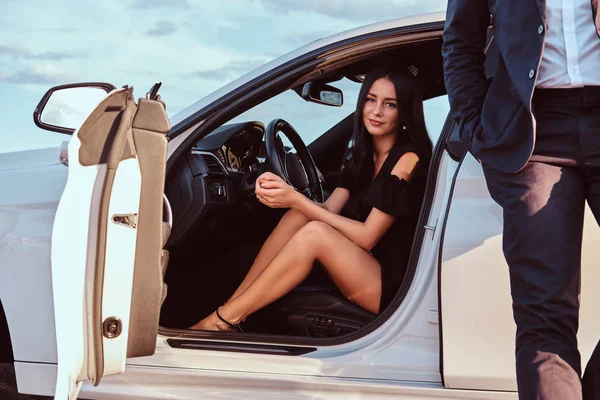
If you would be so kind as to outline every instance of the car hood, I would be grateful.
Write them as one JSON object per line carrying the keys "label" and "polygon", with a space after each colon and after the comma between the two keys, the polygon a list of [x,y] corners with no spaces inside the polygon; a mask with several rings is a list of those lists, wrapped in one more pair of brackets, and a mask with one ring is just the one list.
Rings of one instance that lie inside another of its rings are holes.
{"label": "car hood", "polygon": [[59,164],[60,147],[53,148],[47,148],[5,153],[0,153],[0,171],[4,170],[21,169],[40,167]]}

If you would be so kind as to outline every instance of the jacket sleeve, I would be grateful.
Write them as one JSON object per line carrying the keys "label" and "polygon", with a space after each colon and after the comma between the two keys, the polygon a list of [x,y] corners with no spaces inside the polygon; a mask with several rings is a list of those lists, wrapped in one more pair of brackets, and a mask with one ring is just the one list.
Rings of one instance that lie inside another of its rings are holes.
{"label": "jacket sleeve", "polygon": [[480,120],[482,108],[488,85],[485,75],[484,66],[485,57],[484,50],[486,43],[487,31],[490,21],[490,14],[487,0],[448,0],[446,22],[443,37],[442,53],[445,83],[449,99],[452,117],[458,125],[461,142],[470,150],[473,138],[477,131],[481,129]]}

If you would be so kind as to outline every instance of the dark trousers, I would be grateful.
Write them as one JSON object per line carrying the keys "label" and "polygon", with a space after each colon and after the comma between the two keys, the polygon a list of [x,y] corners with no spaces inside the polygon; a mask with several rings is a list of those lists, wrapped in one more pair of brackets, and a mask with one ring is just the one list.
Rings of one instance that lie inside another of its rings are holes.
{"label": "dark trousers", "polygon": [[516,372],[520,399],[555,399],[566,400],[582,398],[582,385],[584,399],[600,399],[600,350],[598,345],[581,381],[581,360],[577,345],[577,337],[579,308],[581,249],[585,200],[600,223],[600,87],[587,87],[578,89],[557,89],[535,90],[533,101],[533,110],[536,120],[536,143],[532,157],[524,169],[515,174],[504,174],[483,165],[488,187],[493,198],[503,209],[504,228],[503,249],[509,268],[514,320],[517,326],[516,341]]}

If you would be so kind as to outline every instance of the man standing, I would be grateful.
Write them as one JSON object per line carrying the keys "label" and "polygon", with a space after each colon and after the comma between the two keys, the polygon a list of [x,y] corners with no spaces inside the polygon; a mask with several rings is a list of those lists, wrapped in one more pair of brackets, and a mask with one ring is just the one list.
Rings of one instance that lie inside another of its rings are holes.
{"label": "man standing", "polygon": [[[445,79],[453,117],[458,124],[461,141],[482,164],[490,194],[503,209],[504,226],[503,249],[509,267],[514,319],[516,323],[516,371],[520,399],[582,399],[581,361],[577,346],[579,303],[581,246],[585,200],[590,206],[598,222],[600,218],[600,18],[597,0],[449,0],[443,48]],[[585,399],[600,398],[598,391],[600,352],[598,345],[583,377],[583,395]],[[484,71],[486,35],[490,21],[499,55],[498,67],[493,78],[487,80]]]}

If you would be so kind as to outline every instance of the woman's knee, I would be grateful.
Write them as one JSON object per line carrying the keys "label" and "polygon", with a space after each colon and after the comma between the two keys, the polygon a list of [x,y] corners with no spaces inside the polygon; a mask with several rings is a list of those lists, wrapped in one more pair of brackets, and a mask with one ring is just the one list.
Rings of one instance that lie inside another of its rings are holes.
{"label": "woman's knee", "polygon": [[318,245],[324,244],[326,241],[333,228],[329,225],[323,222],[319,221],[310,221],[303,226],[294,236],[295,240],[311,243]]}

